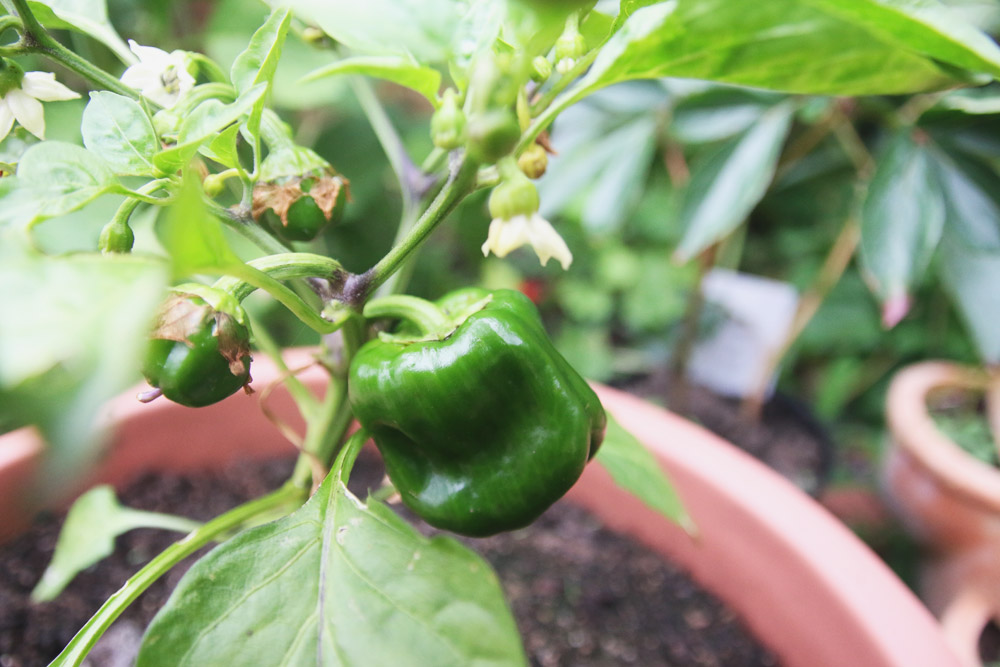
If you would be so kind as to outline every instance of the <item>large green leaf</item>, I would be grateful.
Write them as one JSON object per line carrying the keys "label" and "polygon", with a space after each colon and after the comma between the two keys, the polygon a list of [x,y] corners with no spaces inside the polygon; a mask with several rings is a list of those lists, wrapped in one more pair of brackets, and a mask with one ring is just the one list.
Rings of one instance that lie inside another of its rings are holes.
{"label": "large green leaf", "polygon": [[[926,269],[940,238],[945,218],[945,199],[936,164],[926,145],[915,141],[911,130],[902,130],[889,139],[886,149],[879,155],[878,164],[862,208],[860,250],[863,267],[876,294],[886,303],[904,303],[911,287]],[[887,313],[888,325],[899,317]]]}
{"label": "large green leaf", "polygon": [[47,28],[74,30],[86,34],[108,46],[123,62],[131,64],[137,60],[113,27],[109,19],[105,0],[48,0],[44,2],[29,0],[29,6],[36,17]]}
{"label": "large green leaf", "polygon": [[986,249],[969,245],[954,229],[949,229],[942,240],[938,266],[941,277],[970,333],[982,360],[988,364],[1000,363],[1000,273],[1000,249]]}
{"label": "large green leaf", "polygon": [[967,156],[958,154],[948,155],[935,151],[936,163],[944,188],[947,214],[947,224],[959,234],[967,245],[993,251],[1000,251],[1000,176],[992,167]]}
{"label": "large green leaf", "polygon": [[399,56],[357,56],[340,60],[313,71],[303,78],[303,82],[310,82],[322,78],[345,74],[360,74],[383,79],[409,88],[419,93],[429,100],[433,105],[437,106],[437,95],[441,82],[441,75],[437,70],[417,63],[410,58]]}
{"label": "large green leaf", "polygon": [[18,163],[17,178],[13,185],[0,189],[0,224],[29,225],[76,210],[104,194],[122,189],[108,165],[100,157],[77,145],[55,141],[45,141],[29,148]]}
{"label": "large green leaf", "polygon": [[444,63],[451,52],[451,44],[466,4],[451,0],[367,0],[363,2],[350,2],[342,0],[288,0],[284,4],[291,8],[297,17],[316,23],[322,30],[339,42],[360,53],[371,55],[391,55],[412,57],[421,63]]}
{"label": "large green leaf", "polygon": [[695,526],[676,491],[653,454],[609,415],[605,440],[598,452],[596,459],[609,473],[617,485],[632,493],[650,507],[690,532],[695,532]]}
{"label": "large green leaf", "polygon": [[669,0],[636,10],[602,50],[574,96],[621,80],[669,76],[726,82],[790,92],[847,95],[901,93],[942,88],[955,84],[956,67],[1000,75],[1000,49],[979,31],[929,0],[771,0],[753,4],[720,0]]}
{"label": "large green leaf", "polygon": [[198,522],[180,517],[138,510],[122,506],[119,502],[112,487],[101,485],[91,489],[77,499],[69,511],[63,524],[51,562],[30,595],[34,601],[46,601],[55,599],[70,581],[80,572],[112,554],[116,537],[135,528],[158,528],[188,533],[199,526]]}
{"label": "large green leaf", "polygon": [[680,226],[686,231],[675,253],[680,259],[687,260],[729,235],[750,213],[763,197],[773,178],[779,156],[789,129],[794,108],[791,103],[784,103],[769,110],[745,132],[726,142],[694,166],[690,181],[685,191],[680,216]]}
{"label": "large green leaf", "polygon": [[160,173],[151,160],[160,148],[159,140],[150,120],[138,102],[130,98],[109,92],[90,92],[90,99],[83,116],[81,130],[85,146],[105,160],[116,173],[123,175],[156,176]]}
{"label": "large green leaf", "polygon": [[189,570],[147,631],[136,667],[179,667],[211,665],[377,665],[454,667],[526,665],[515,623],[505,603],[497,578],[485,561],[450,537],[425,538],[378,500],[360,501],[345,486],[337,466],[303,508],[286,518],[246,531],[215,549]]}

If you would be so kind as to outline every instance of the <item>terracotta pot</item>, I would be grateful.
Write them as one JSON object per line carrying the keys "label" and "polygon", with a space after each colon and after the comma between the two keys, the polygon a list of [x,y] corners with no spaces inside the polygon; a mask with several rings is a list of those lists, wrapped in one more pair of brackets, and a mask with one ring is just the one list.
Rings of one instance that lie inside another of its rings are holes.
{"label": "terracotta pot", "polygon": [[[685,569],[744,618],[755,635],[790,667],[945,666],[957,664],[932,616],[876,556],[818,504],[775,473],[702,428],[629,395],[603,387],[597,387],[605,407],[649,448],[673,478],[700,531],[695,540],[614,485],[602,468],[592,464],[567,497],[598,515],[607,525],[648,544]],[[190,470],[218,464],[234,456],[260,457],[291,453],[291,449],[262,414],[255,400],[237,396],[209,408],[190,410],[162,400],[142,406],[128,395],[110,404],[107,418],[117,425],[117,435],[94,478],[123,484],[149,469]],[[11,474],[1,469],[0,527],[9,535],[18,516],[10,504],[25,487],[24,476],[36,467],[38,447],[30,432],[22,431],[0,439],[0,452],[8,452]],[[260,388],[275,380],[278,374],[271,363],[254,361],[255,385]],[[286,419],[293,411],[290,401],[278,392],[267,402],[272,411]],[[299,376],[312,388],[322,387],[322,374],[317,368]],[[306,364],[309,355],[298,350],[287,359],[291,368]]]}
{"label": "terracotta pot", "polygon": [[931,554],[922,574],[921,586],[924,599],[941,620],[949,639],[965,665],[979,666],[978,639],[986,623],[992,618],[1000,618],[1000,471],[972,457],[938,430],[928,411],[927,396],[934,390],[944,388],[986,390],[987,380],[983,371],[944,362],[926,362],[906,368],[895,376],[887,398],[887,417],[893,440],[883,463],[883,481],[890,502],[909,530],[930,549]]}

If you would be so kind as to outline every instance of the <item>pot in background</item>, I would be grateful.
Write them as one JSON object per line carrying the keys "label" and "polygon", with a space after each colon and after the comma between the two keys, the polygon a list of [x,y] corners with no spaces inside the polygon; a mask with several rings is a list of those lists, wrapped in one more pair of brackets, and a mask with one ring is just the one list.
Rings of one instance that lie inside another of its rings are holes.
{"label": "pot in background", "polygon": [[966,667],[980,666],[978,639],[989,620],[1000,618],[1000,470],[973,457],[937,429],[928,409],[928,395],[933,391],[948,388],[984,391],[989,383],[984,371],[945,362],[925,362],[905,368],[894,377],[887,398],[887,421],[893,438],[883,464],[883,483],[890,502],[910,532],[931,551],[921,575],[922,595],[939,618],[952,645]]}
{"label": "pot in background", "polygon": [[[701,427],[627,394],[603,387],[596,388],[607,410],[649,448],[674,481],[699,531],[695,539],[615,485],[603,468],[591,464],[567,498],[590,510],[611,528],[648,545],[682,567],[742,617],[756,637],[790,667],[895,667],[899,665],[941,667],[958,664],[931,614],[864,544],[813,500],[771,470]],[[221,465],[235,457],[286,456],[294,451],[262,413],[256,400],[238,395],[210,407],[193,410],[162,400],[145,406],[126,394],[108,405],[106,419],[117,427],[107,455],[89,479],[122,486],[151,470],[182,472]],[[38,468],[41,445],[30,429],[0,436],[0,539],[11,536],[35,508],[27,501],[28,479]],[[253,363],[254,386],[259,390],[280,379],[279,369],[262,357]],[[297,423],[291,399],[277,391],[268,400],[268,409],[282,420]],[[314,367],[298,376],[311,388],[319,392],[326,382],[322,370]],[[309,364],[308,351],[291,351],[285,361],[291,369]]]}

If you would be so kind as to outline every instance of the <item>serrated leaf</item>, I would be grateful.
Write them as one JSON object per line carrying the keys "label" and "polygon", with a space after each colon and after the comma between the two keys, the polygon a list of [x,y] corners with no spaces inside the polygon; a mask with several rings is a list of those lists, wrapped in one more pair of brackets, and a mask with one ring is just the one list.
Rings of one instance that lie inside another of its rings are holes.
{"label": "serrated leaf", "polygon": [[302,79],[302,83],[315,81],[322,78],[345,74],[358,74],[383,79],[411,89],[419,93],[429,100],[433,106],[438,106],[437,96],[441,83],[441,73],[432,68],[420,65],[409,58],[398,56],[357,56],[339,60],[309,73]]}
{"label": "serrated leaf", "polygon": [[188,532],[198,527],[198,523],[184,518],[136,510],[122,506],[117,500],[113,487],[102,485],[91,489],[79,497],[71,507],[62,526],[52,558],[42,577],[31,593],[32,600],[38,602],[55,599],[65,587],[78,573],[99,562],[114,552],[114,541],[117,536],[136,528],[161,528],[184,532]]}
{"label": "serrated leaf", "polygon": [[737,3],[726,0],[672,0],[637,9],[604,47],[575,94],[577,98],[595,89],[623,80],[669,76],[726,82],[788,92],[848,95],[901,93],[944,88],[953,85],[960,68],[1000,75],[1000,50],[990,39],[944,7],[922,0],[773,0],[755,4]]}
{"label": "serrated leaf", "polygon": [[696,529],[673,485],[652,453],[608,414],[607,434],[595,460],[606,469],[617,485],[633,494],[651,508],[693,534]]}
{"label": "serrated leaf", "polygon": [[222,272],[231,265],[240,263],[239,259],[229,247],[222,232],[221,223],[210,214],[205,205],[201,187],[192,171],[185,172],[183,183],[175,199],[167,208],[164,216],[157,225],[158,237],[170,256],[174,277],[184,277],[205,272]]}
{"label": "serrated leaf", "polygon": [[769,110],[745,132],[725,143],[694,166],[684,197],[678,222],[685,232],[675,254],[686,261],[724,238],[742,223],[763,197],[773,178],[780,153],[789,129],[794,109],[792,103],[784,103]]}
{"label": "serrated leaf", "polygon": [[861,232],[860,249],[862,264],[876,293],[883,302],[904,301],[912,285],[927,267],[941,235],[945,218],[945,200],[939,176],[927,147],[915,141],[910,131],[903,130],[893,136],[880,156],[861,211]]}
{"label": "serrated leaf", "polygon": [[982,361],[987,364],[1000,363],[1000,263],[1000,250],[979,248],[969,245],[954,230],[950,229],[945,233],[941,243],[938,266],[943,282],[970,334]]}
{"label": "serrated leaf", "polygon": [[29,0],[28,4],[36,18],[47,28],[65,29],[83,33],[105,44],[124,62],[130,64],[135,62],[135,57],[113,27],[109,19],[105,0],[48,0],[44,2]]}
{"label": "serrated leaf", "polygon": [[222,665],[375,665],[494,666],[526,664],[516,627],[495,575],[484,560],[449,537],[424,538],[383,504],[374,500],[363,503],[348,491],[337,466],[303,508],[278,521],[243,532],[211,552],[189,570],[147,630],[136,667]]}
{"label": "serrated leaf", "polygon": [[[48,218],[64,214],[78,209],[102,195],[120,189],[120,185],[108,165],[100,157],[77,145],[54,141],[46,141],[33,146],[26,151],[18,164],[15,197],[18,203],[13,209],[0,211],[0,222],[21,225],[32,225]],[[24,214],[25,218],[13,219]]]}
{"label": "serrated leaf", "polygon": [[267,84],[260,83],[252,87],[230,104],[225,104],[218,100],[211,99],[198,105],[188,117],[184,119],[179,131],[176,145],[155,155],[153,161],[157,168],[167,173],[174,172],[185,166],[202,145],[214,139],[216,134],[252,112],[266,90]]}
{"label": "serrated leaf", "polygon": [[151,160],[161,147],[158,138],[150,120],[138,102],[130,98],[109,92],[90,92],[90,100],[83,114],[81,129],[85,146],[105,160],[115,173],[122,175],[156,176],[160,173]]}

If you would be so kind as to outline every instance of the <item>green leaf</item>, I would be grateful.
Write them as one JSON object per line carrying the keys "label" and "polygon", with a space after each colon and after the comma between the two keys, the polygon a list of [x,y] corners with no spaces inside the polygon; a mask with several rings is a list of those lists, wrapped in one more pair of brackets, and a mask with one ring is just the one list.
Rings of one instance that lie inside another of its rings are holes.
{"label": "green leaf", "polygon": [[968,245],[994,251],[1000,250],[1000,177],[992,167],[967,156],[955,154],[949,155],[936,151],[931,154],[937,161],[936,165],[944,188],[946,207],[947,225],[959,233]]}
{"label": "green leaf", "polygon": [[363,54],[383,56],[388,55],[411,57],[424,64],[445,62],[451,52],[451,42],[467,3],[458,3],[451,0],[368,0],[364,2],[330,2],[326,0],[289,0],[283,4],[291,8],[297,17],[316,23],[324,32],[347,47]]}
{"label": "green leaf", "polygon": [[157,176],[160,172],[151,161],[160,148],[158,138],[150,120],[138,102],[130,98],[109,92],[90,92],[90,100],[83,114],[81,129],[85,146],[107,162],[117,175]]}
{"label": "green leaf", "polygon": [[380,501],[362,502],[347,490],[337,466],[303,508],[286,518],[244,532],[212,551],[185,574],[170,599],[148,627],[136,667],[223,665],[376,665],[493,666],[526,664],[517,629],[494,573],[486,562],[450,537],[424,538]]}
{"label": "green leaf", "polygon": [[[254,33],[246,50],[237,56],[231,68],[231,78],[234,86],[239,94],[244,94],[256,85],[265,84],[265,90],[269,90],[273,81],[291,18],[290,12],[284,8],[275,8],[261,27]],[[247,129],[253,137],[259,132],[260,120],[265,100],[263,95],[255,102],[247,123]]]}
{"label": "green leaf", "polygon": [[46,28],[71,30],[88,35],[106,45],[125,63],[130,64],[137,60],[117,33],[109,20],[105,0],[49,0],[45,2],[29,0],[28,4],[34,15]]}
{"label": "green leaf", "polygon": [[8,210],[6,206],[6,197],[2,191],[5,207],[0,210],[0,224],[32,225],[43,220],[76,210],[104,194],[120,190],[120,185],[109,167],[100,157],[77,145],[54,141],[46,141],[33,146],[24,153],[18,165],[15,192],[11,192],[16,203]]}
{"label": "green leaf", "polygon": [[911,131],[902,130],[893,136],[880,156],[861,211],[861,233],[860,248],[862,265],[874,290],[883,302],[905,300],[910,288],[926,269],[941,236],[945,218],[945,200],[935,163],[926,146],[915,141]]}
{"label": "green leaf", "polygon": [[188,277],[198,273],[209,273],[222,272],[230,266],[241,262],[229,247],[222,232],[221,224],[209,212],[204,202],[202,190],[192,170],[187,170],[184,176],[184,181],[175,199],[165,211],[165,216],[158,222],[157,231],[158,237],[170,256],[174,277]]}
{"label": "green leaf", "polygon": [[902,93],[944,88],[956,83],[956,67],[1000,75],[1000,49],[975,28],[928,0],[770,0],[752,5],[724,0],[669,0],[638,9],[604,47],[573,97],[579,98],[593,90],[623,80],[669,76],[726,82],[789,92],[847,95]]}
{"label": "green leaf", "polygon": [[968,244],[954,229],[948,229],[941,242],[938,267],[942,280],[970,334],[982,361],[987,364],[1000,363],[1000,288],[1000,250],[979,248]]}
{"label": "green leaf", "polygon": [[161,263],[136,256],[106,256],[82,254],[54,258],[10,251],[0,263],[0,425],[36,424],[49,443],[45,473],[47,490],[58,489],[72,476],[81,474],[103,438],[94,421],[102,403],[135,382],[150,320],[162,294],[167,274]]}
{"label": "green leaf", "polygon": [[401,56],[357,56],[340,60],[311,72],[302,79],[303,83],[315,81],[322,78],[345,74],[359,74],[382,79],[407,87],[419,93],[429,100],[434,106],[438,105],[437,97],[441,82],[441,74],[431,67],[422,66],[409,58]]}
{"label": "green leaf", "polygon": [[598,452],[595,460],[605,468],[618,486],[630,492],[650,507],[692,534],[697,532],[695,524],[685,509],[678,494],[654,455],[612,417],[608,414],[608,424],[605,439]]}
{"label": "green leaf", "polygon": [[176,145],[155,155],[153,161],[157,168],[166,173],[177,171],[186,165],[202,145],[214,139],[217,133],[236,122],[253,111],[266,90],[267,84],[262,83],[252,87],[242,94],[232,104],[225,104],[218,100],[211,99],[199,104],[189,116],[185,118],[180,128]]}
{"label": "green leaf", "polygon": [[773,178],[780,153],[789,129],[794,109],[791,103],[784,103],[769,110],[744,133],[727,142],[714,151],[702,162],[695,165],[684,196],[680,216],[680,226],[686,230],[675,254],[681,259],[686,261],[727,236],[742,223],[764,196]]}
{"label": "green leaf", "polygon": [[240,129],[238,125],[233,125],[218,134],[210,144],[201,148],[200,152],[209,158],[228,168],[235,168],[239,166],[240,162],[237,147],[238,137]]}
{"label": "green leaf", "polygon": [[32,600],[38,602],[54,600],[77,574],[112,554],[116,537],[135,528],[160,528],[182,532],[190,532],[199,526],[198,522],[178,517],[126,508],[119,503],[111,486],[103,485],[92,488],[78,498],[70,509],[61,530],[51,562],[31,594]]}

